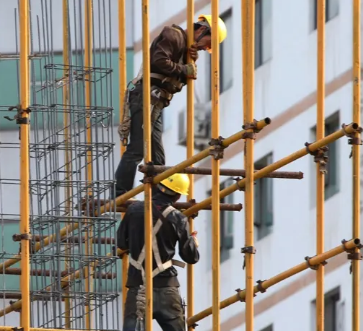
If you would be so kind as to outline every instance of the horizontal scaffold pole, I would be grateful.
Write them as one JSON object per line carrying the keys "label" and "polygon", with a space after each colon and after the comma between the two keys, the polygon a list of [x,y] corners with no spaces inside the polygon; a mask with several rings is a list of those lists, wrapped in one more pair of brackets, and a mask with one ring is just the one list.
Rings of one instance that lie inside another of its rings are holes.
{"label": "horizontal scaffold pole", "polygon": [[[306,258],[306,262],[299,264],[294,267],[287,270],[267,280],[258,283],[254,288],[254,293],[264,292],[270,287],[279,283],[284,280],[301,272],[307,269],[325,262],[325,261],[346,251],[352,250],[360,246],[360,239],[356,238],[346,242],[343,239],[342,244],[324,253],[315,256],[310,258]],[[241,290],[236,294],[220,302],[220,309],[225,308],[237,302],[245,301],[246,290]],[[187,321],[188,326],[192,326],[197,322],[212,314],[212,307],[210,307],[189,318]]]}
{"label": "horizontal scaffold pole", "polygon": [[[241,211],[243,207],[241,203],[236,204],[220,203],[220,211]],[[189,208],[198,203],[194,202],[178,202],[173,204],[174,207],[179,210],[184,210]],[[125,212],[127,209],[127,205],[131,205],[134,201],[129,200],[123,205],[116,207],[116,211],[119,212]],[[212,206],[210,205],[205,207],[204,206],[203,210],[211,210]]]}
{"label": "horizontal scaffold pole", "polygon": [[[301,172],[276,171],[266,175],[265,177],[271,178],[294,179],[303,179],[303,173]],[[139,165],[139,171],[143,173],[152,172],[161,173],[172,168],[171,166],[149,165]],[[195,167],[189,167],[177,172],[180,173],[192,174],[201,175],[211,175],[211,168]],[[236,176],[245,177],[245,170],[235,169],[220,169],[219,176]]]}
{"label": "horizontal scaffold pole", "polygon": [[[182,162],[159,174],[153,178],[153,184],[156,184],[165,179],[187,167],[188,167],[194,164],[211,155],[214,147],[212,146],[198,153],[192,157]],[[144,184],[142,184],[120,196],[101,207],[99,213],[100,214],[113,209],[114,205],[118,206],[138,194],[142,193],[144,189]],[[233,135],[227,138],[221,139],[221,144],[223,148],[227,148],[232,144],[240,140],[244,139],[245,134],[253,131],[255,129],[248,129],[240,131]],[[256,122],[256,126],[255,130],[262,130],[266,126],[271,123],[270,117]]]}
{"label": "horizontal scaffold pole", "polygon": [[[356,132],[360,129],[357,123],[352,123],[348,125],[343,124],[341,129],[327,136],[322,139],[310,144],[298,151],[274,163],[273,163],[254,173],[254,180],[262,178],[267,174],[272,172],[302,157],[310,153],[314,152],[320,148],[329,144],[337,140],[346,135],[350,135]],[[220,197],[221,199],[234,192],[238,190],[241,190],[245,187],[246,179],[242,179],[234,184],[220,191]],[[211,197],[206,199],[195,205],[183,212],[186,216],[190,216],[195,214],[199,210],[211,204]]]}
{"label": "horizontal scaffold pole", "polygon": [[[113,244],[115,243],[115,239],[110,237],[95,237],[91,239],[93,243],[108,244]],[[80,243],[80,242],[84,243],[86,239],[83,236],[82,238],[75,236],[73,236],[68,238],[64,238],[64,243]],[[32,235],[32,241],[34,241],[38,242],[43,240],[48,236],[36,235]],[[14,234],[13,237],[13,241],[17,242],[20,241],[20,235],[18,234]]]}
{"label": "horizontal scaffold pole", "polygon": [[[210,155],[210,150],[214,148],[212,146],[204,150],[164,172],[154,177],[153,181],[154,185],[158,183],[162,180],[167,178],[173,174],[202,160]],[[115,204],[117,205],[121,205],[128,200],[144,190],[144,185],[142,184],[132,190],[120,196],[114,201],[112,200],[100,208],[99,215],[113,209]],[[62,228],[59,233],[59,238],[56,233],[47,237],[42,241],[37,243],[33,250],[36,252],[49,244],[58,238],[64,239],[63,238],[73,231],[79,229],[79,223],[75,223]],[[240,131],[229,137],[222,140],[221,143],[224,148],[226,148],[232,144],[242,139],[243,139],[245,133],[251,132],[254,129],[249,129]],[[8,268],[20,261],[20,255],[14,255],[12,258],[0,264],[0,269]],[[271,122],[270,118],[266,118],[256,122],[256,129],[261,130]]]}
{"label": "horizontal scaffold pole", "polygon": [[[74,271],[63,271],[59,273],[58,271],[53,270],[49,270],[41,269],[43,270],[38,270],[34,269],[36,270],[30,270],[30,275],[33,276],[55,277],[64,277],[72,273]],[[4,270],[0,270],[0,274],[17,275],[21,275],[22,273],[21,268],[9,268]],[[102,272],[103,273],[95,273],[94,278],[109,279],[113,279],[116,277],[116,273],[112,273],[110,272],[106,273]]]}

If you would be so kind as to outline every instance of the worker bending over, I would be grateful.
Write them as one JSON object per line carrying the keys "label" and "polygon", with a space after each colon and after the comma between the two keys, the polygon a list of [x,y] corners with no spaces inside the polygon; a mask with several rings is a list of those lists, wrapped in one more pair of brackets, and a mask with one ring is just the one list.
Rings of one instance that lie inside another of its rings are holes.
{"label": "worker bending over", "polygon": [[[156,319],[163,331],[185,331],[185,315],[183,303],[178,289],[180,285],[177,277],[178,273],[174,266],[185,267],[184,262],[173,260],[177,243],[179,247],[179,255],[187,264],[196,264],[199,260],[198,243],[195,232],[188,234],[188,219],[178,210],[172,207],[173,203],[180,199],[181,194],[188,195],[189,179],[187,174],[175,174],[158,184],[152,198],[153,216],[152,250],[153,262],[153,318]],[[128,289],[124,313],[123,331],[144,330],[145,301],[145,280],[144,209],[144,201],[138,201],[129,206],[117,232],[117,245],[120,249],[129,251],[129,264],[128,276],[126,285]]]}
{"label": "worker bending over", "polygon": [[[152,129],[151,140],[152,160],[155,165],[165,165],[165,157],[162,139],[162,122],[161,111],[170,104],[174,94],[180,92],[186,83],[188,78],[197,79],[197,68],[194,62],[198,57],[198,51],[205,50],[211,53],[211,29],[212,21],[210,15],[200,15],[194,26],[194,44],[188,49],[192,62],[187,64],[187,32],[177,25],[165,26],[159,35],[155,38],[150,47],[151,105],[151,123]],[[134,86],[126,91],[124,103],[124,116],[119,127],[119,134],[122,142],[127,148],[116,170],[116,192],[112,192],[112,199],[132,189],[138,164],[142,161],[144,144],[143,135],[143,94],[142,67],[137,77],[130,81]],[[219,42],[223,41],[227,35],[226,25],[219,17]],[[129,134],[130,141],[127,145]]]}

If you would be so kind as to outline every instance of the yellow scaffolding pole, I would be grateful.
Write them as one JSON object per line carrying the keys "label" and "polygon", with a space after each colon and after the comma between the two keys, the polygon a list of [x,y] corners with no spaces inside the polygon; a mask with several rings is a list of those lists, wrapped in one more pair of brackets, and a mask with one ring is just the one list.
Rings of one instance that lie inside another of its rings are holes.
{"label": "yellow scaffolding pole", "polygon": [[[150,54],[149,45],[150,41],[149,28],[149,0],[142,0],[142,30],[143,52],[143,123],[144,157],[145,163],[151,162],[151,127],[150,104],[151,100],[150,93]],[[145,228],[145,263],[146,309],[145,315],[146,325],[145,331],[152,331],[153,307],[153,289],[152,266],[153,262],[152,257],[152,231],[153,227],[151,202],[152,194],[152,187],[145,175],[144,193],[145,191]]]}
{"label": "yellow scaffolding pole", "polygon": [[[312,153],[319,148],[328,144],[346,135],[351,135],[361,128],[355,123],[347,125],[343,125],[343,128],[320,140],[309,145],[309,149]],[[306,148],[304,148],[274,163],[269,165],[262,169],[255,172],[254,175],[254,180],[262,178],[273,171],[282,167],[304,156],[308,153]],[[211,204],[211,198],[208,198],[188,209],[182,213],[186,216],[191,216],[201,209]],[[220,192],[220,197],[221,199],[239,189],[242,189],[245,185],[245,179],[243,179],[238,182],[225,189]],[[0,311],[0,317],[11,312],[22,308],[22,300],[20,300],[15,303],[6,307]],[[79,278],[81,275],[81,271],[80,270],[64,277],[60,280],[62,287],[67,286],[69,281]],[[92,263],[92,269],[94,269],[100,262]],[[354,239],[358,247],[360,244],[359,239]],[[123,253],[119,248],[116,253],[119,255]],[[310,263],[314,263],[315,260],[310,259]],[[346,245],[346,248],[352,247]],[[106,255],[110,256],[111,252]],[[51,288],[47,287],[47,291]]]}
{"label": "yellow scaffolding pole", "polygon": [[[69,47],[69,23],[68,18],[69,0],[63,0],[62,12],[63,14],[63,60],[66,70],[64,75],[69,77],[69,54],[70,56]],[[66,111],[64,114],[65,152],[65,176],[68,180],[72,180],[71,172],[72,174],[71,165],[71,159],[69,148],[69,130],[70,120],[69,115]],[[66,295],[65,302],[65,324],[66,328],[71,329],[71,324],[70,320],[71,318],[71,310],[70,297]],[[70,216],[72,212],[71,209],[71,186],[67,185],[65,189],[66,210],[66,214]],[[65,84],[63,87],[63,105],[69,105],[69,85]],[[65,270],[69,269],[69,257],[66,257],[65,262]],[[70,249],[69,244],[66,244],[66,256],[70,255]],[[67,287],[66,292],[70,291]]]}
{"label": "yellow scaffolding pole", "polygon": [[29,29],[29,4],[28,0],[20,0],[19,4],[20,26],[20,108],[19,112],[20,117],[18,123],[20,123],[20,223],[21,245],[21,268],[23,272],[21,277],[20,287],[23,300],[23,306],[21,310],[21,328],[25,331],[30,331],[30,244],[30,229],[29,224],[30,212],[29,205],[30,201],[29,196],[29,175],[30,171],[29,158],[29,117],[28,110],[30,101],[29,90]]}
{"label": "yellow scaffolding pole", "polygon": [[[207,157],[210,156],[210,152],[213,147],[210,147],[200,152],[165,171],[159,174],[153,178],[153,184],[156,184],[175,173],[198,162]],[[59,234],[59,238],[64,238],[66,235],[79,228],[79,223],[73,223],[61,229],[58,234],[54,234],[46,237],[42,241],[36,242],[33,249],[35,253],[44,247],[55,241]],[[130,198],[142,192],[144,188],[144,184],[142,184],[132,190],[119,197],[115,201],[111,201],[102,206],[99,211],[95,213],[96,216],[113,209],[115,205],[121,205],[127,201]],[[243,138],[245,134],[251,131],[251,129],[246,130],[242,130],[226,138],[221,142],[222,148],[226,148]],[[21,258],[19,254],[17,254],[0,264],[0,270],[5,269],[19,262]],[[261,120],[256,123],[256,130],[262,130],[265,126],[270,125],[271,121],[268,117],[262,120]]]}
{"label": "yellow scaffolding pole", "polygon": [[[361,0],[354,0],[353,6],[353,121],[360,125],[361,123],[360,107],[361,89],[361,49],[360,51],[361,43]],[[356,132],[352,141],[353,145],[352,144],[353,159],[352,163],[353,169],[353,235],[358,237],[360,234],[360,144],[361,140],[360,133]],[[360,252],[360,248],[355,248],[354,255],[355,259],[352,260],[352,279],[353,283],[352,310],[352,331],[360,331],[360,265],[359,260]]]}
{"label": "yellow scaffolding pole", "polygon": [[[127,84],[126,47],[126,19],[125,0],[119,0],[118,4],[119,23],[119,111],[120,121],[122,121],[124,114],[124,98],[126,90]],[[127,254],[123,254],[122,259],[122,306],[124,310],[127,294],[127,289],[126,285],[128,272],[128,267],[129,263]],[[125,147],[121,142],[120,152],[121,158],[125,151]],[[121,215],[122,219],[124,214]]]}
{"label": "yellow scaffolding pole", "polygon": [[[346,135],[350,135],[360,129],[357,123],[352,123],[348,125],[343,124],[343,128],[309,145],[309,151],[314,152],[319,148],[325,146],[330,143]],[[288,156],[267,166],[260,170],[254,172],[254,180],[259,179],[276,170],[304,156],[308,154],[307,148],[303,148],[292,154]],[[220,197],[221,199],[234,192],[245,187],[246,179],[243,179],[224,189],[220,193]],[[211,204],[211,197],[210,197],[196,204],[183,212],[187,216],[193,215],[199,210]]]}
{"label": "yellow scaffolding pole", "polygon": [[[317,3],[317,114],[316,137],[318,140],[323,138],[325,134],[324,103],[325,105],[325,6],[325,0],[319,0]],[[317,254],[322,254],[324,251],[324,207],[325,185],[325,173],[324,168],[321,163],[324,163],[324,149],[322,149],[317,151],[317,157],[315,157],[316,167],[316,218],[317,222],[316,227],[316,244]],[[316,327],[317,331],[324,331],[324,264],[317,265],[316,282]]]}
{"label": "yellow scaffolding pole", "polygon": [[[297,274],[311,267],[312,266],[316,266],[331,258],[344,252],[355,248],[360,246],[360,240],[357,238],[346,242],[322,254],[320,254],[309,259],[308,263],[304,262],[277,275],[254,286],[254,294],[260,292],[262,293],[272,286],[277,284],[284,280]],[[236,294],[224,300],[220,304],[220,308],[223,309],[237,302],[244,302],[246,299],[246,290],[241,290]],[[192,325],[208,316],[212,315],[212,307],[209,307],[192,317],[187,320],[187,325]]]}
{"label": "yellow scaffolding pole", "polygon": [[[213,285],[212,296],[213,324],[213,331],[220,331],[220,310],[219,306],[220,300],[220,187],[219,182],[220,162],[217,150],[215,156],[215,157],[211,159],[212,165],[212,240],[213,244],[212,253],[212,287]],[[211,88],[212,102],[212,141],[214,140],[218,142],[219,132],[219,86],[220,82],[219,73],[219,31],[218,27],[219,11],[219,0],[212,0],[212,44],[211,42],[212,52]],[[220,146],[213,144],[215,149]]]}
{"label": "yellow scaffolding pole", "polygon": [[[187,155],[187,159],[193,157],[194,153],[194,79],[188,79],[187,84]],[[187,268],[187,316],[189,317],[193,316],[194,312],[194,266],[188,263]],[[194,0],[187,0],[187,32],[188,48],[194,43]],[[194,174],[189,174],[190,185],[189,188],[188,200],[194,199]],[[194,221],[193,217],[189,217],[189,227],[191,234],[194,230]],[[190,56],[189,51],[187,59],[188,63],[193,61]],[[192,330],[191,326],[188,330]]]}
{"label": "yellow scaffolding pole", "polygon": [[[245,247],[241,250],[245,255],[246,277],[246,331],[254,331],[254,304],[253,300],[254,296],[253,286],[254,278],[254,256],[255,252],[254,243],[254,153],[254,139],[253,134],[245,136],[245,143],[244,162],[246,171],[245,210]],[[250,127],[253,123],[254,113],[254,39],[255,4],[255,0],[242,1],[243,39],[242,37],[243,51],[243,96],[244,128]]]}
{"label": "yellow scaffolding pole", "polygon": [[[93,23],[92,25],[93,17],[93,0],[85,0],[85,49],[84,62],[89,79],[85,79],[85,105],[87,110],[90,110],[91,102],[91,68],[93,60],[92,57],[92,51],[93,45],[92,41],[93,37]],[[85,233],[85,253],[87,256],[91,256],[93,252],[92,241],[92,226],[89,227]],[[91,266],[85,267],[85,289],[86,293],[91,293],[93,290],[92,271]],[[92,150],[87,150],[87,163],[86,174],[87,180],[90,184],[92,181]],[[90,307],[91,304],[90,299],[85,308],[85,313],[86,327],[89,331],[92,327],[92,311]],[[87,117],[87,144],[90,146],[92,142],[92,137],[91,110]],[[90,198],[92,192],[89,188],[87,194]]]}

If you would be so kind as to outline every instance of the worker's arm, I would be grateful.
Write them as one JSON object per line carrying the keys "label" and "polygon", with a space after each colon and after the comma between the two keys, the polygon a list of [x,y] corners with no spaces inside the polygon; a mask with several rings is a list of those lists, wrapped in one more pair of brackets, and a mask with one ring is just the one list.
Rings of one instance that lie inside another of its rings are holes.
{"label": "worker's arm", "polygon": [[180,64],[171,60],[180,57],[180,50],[185,47],[185,42],[182,34],[174,29],[170,27],[165,27],[161,33],[158,39],[153,48],[153,51],[150,55],[150,63],[151,67],[157,67],[159,72],[167,76],[172,77],[172,76],[176,77],[182,75],[186,75],[188,69],[187,65]]}
{"label": "worker's arm", "polygon": [[179,255],[186,263],[191,264],[196,264],[199,260],[199,253],[196,241],[194,237],[189,233],[188,226],[188,220],[185,216],[179,215],[177,216],[180,217],[177,228],[178,235],[179,249]]}
{"label": "worker's arm", "polygon": [[129,236],[128,225],[130,216],[127,212],[121,222],[117,231],[117,247],[123,250],[128,250],[129,248]]}

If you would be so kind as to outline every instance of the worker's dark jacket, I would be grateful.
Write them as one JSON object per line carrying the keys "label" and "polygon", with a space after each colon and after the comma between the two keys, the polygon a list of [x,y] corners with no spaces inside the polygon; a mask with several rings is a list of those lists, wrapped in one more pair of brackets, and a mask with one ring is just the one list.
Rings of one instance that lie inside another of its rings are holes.
{"label": "worker's dark jacket", "polygon": [[[165,26],[161,32],[153,41],[150,47],[150,72],[164,75],[168,77],[172,77],[177,79],[185,85],[187,81],[184,72],[184,68],[187,62],[187,36],[184,30],[178,26],[174,24],[170,26]],[[151,78],[151,84],[158,86],[173,94],[181,91],[171,84],[166,82],[162,83],[157,79]]]}
{"label": "worker's dark jacket", "polygon": [[[168,214],[166,219],[156,236],[162,264],[174,258],[176,244],[179,243],[179,255],[186,263],[193,264],[199,262],[199,253],[194,240],[188,233],[188,219],[178,210],[174,210]],[[137,260],[144,245],[144,201],[134,203],[129,206],[117,232],[117,244],[120,249],[125,250],[129,249],[130,254],[134,260]],[[154,278],[154,287],[178,287],[177,270],[173,266],[158,275]],[[141,272],[135,268],[130,263],[128,274],[127,287],[136,287],[142,284]],[[152,199],[154,205],[162,212],[171,204],[170,198],[162,193],[155,193]],[[154,226],[158,218],[155,211],[153,212]],[[157,266],[153,258],[153,268],[154,270]],[[143,264],[144,269],[146,264]]]}

